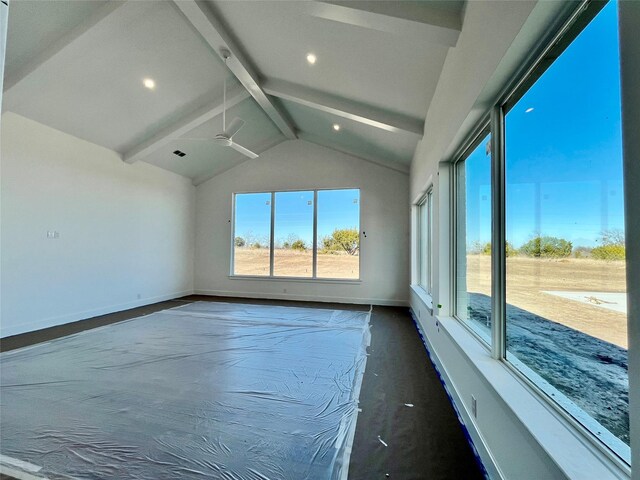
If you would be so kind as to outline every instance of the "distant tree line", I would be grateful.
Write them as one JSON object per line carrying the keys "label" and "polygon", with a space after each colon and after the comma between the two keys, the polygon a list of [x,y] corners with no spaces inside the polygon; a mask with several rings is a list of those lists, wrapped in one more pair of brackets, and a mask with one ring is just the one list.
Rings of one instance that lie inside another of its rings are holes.
{"label": "distant tree line", "polygon": [[[359,252],[359,231],[355,228],[347,228],[345,229],[336,229],[329,235],[322,238],[319,243],[319,252],[323,254],[336,254],[340,252],[345,252],[350,255],[357,255]],[[236,236],[234,240],[235,247],[242,248],[252,248],[256,249],[269,247],[269,243],[268,239],[259,239],[250,233],[248,233],[243,236]],[[305,251],[313,247],[309,245],[303,240],[294,234],[290,234],[285,240],[280,240],[276,242],[275,248],[288,249],[298,251]]]}
{"label": "distant tree line", "polygon": [[[600,260],[624,260],[626,256],[624,234],[619,230],[605,230],[598,240],[599,245],[595,247],[573,246],[572,242],[562,238],[550,236],[534,236],[519,248],[514,248],[510,243],[506,241],[506,257],[519,255],[536,258],[566,258],[572,255],[576,258],[592,258]],[[477,243],[472,246],[470,253],[474,254],[491,255],[491,242]]]}

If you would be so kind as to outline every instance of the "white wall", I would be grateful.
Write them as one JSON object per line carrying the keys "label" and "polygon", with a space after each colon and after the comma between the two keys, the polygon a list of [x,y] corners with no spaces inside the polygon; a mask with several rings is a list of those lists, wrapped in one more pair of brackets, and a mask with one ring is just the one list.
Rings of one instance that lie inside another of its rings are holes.
{"label": "white wall", "polygon": [[[196,293],[220,295],[325,301],[406,305],[408,300],[409,268],[409,230],[408,175],[301,140],[284,142],[264,153],[257,159],[247,161],[197,187],[195,286]],[[362,239],[361,252],[361,284],[317,281],[243,280],[229,278],[232,211],[232,193],[237,192],[306,189],[316,188],[361,188],[361,231],[366,231],[367,237]]]}
{"label": "white wall", "polygon": [[[434,221],[437,226],[434,237],[435,265],[434,305],[442,304],[431,313],[429,300],[413,288],[410,303],[426,335],[430,350],[492,478],[519,479],[624,478],[624,471],[595,456],[593,446],[573,430],[557,413],[542,402],[503,364],[492,359],[488,350],[456,320],[449,317],[452,311],[450,284],[450,202],[449,179],[452,156],[495,100],[506,80],[512,78],[540,39],[544,36],[564,6],[561,2],[494,2],[476,1],[466,3],[464,25],[458,44],[449,54],[425,122],[425,135],[415,154],[411,172],[411,199],[415,201],[433,182],[434,194]],[[478,418],[471,416],[471,395],[477,399]],[[629,88],[636,88],[632,78]]]}
{"label": "white wall", "polygon": [[[195,188],[188,179],[143,163],[128,165],[121,161],[114,152],[66,134],[12,113],[2,115],[1,172],[1,263],[2,287],[1,336],[8,336],[192,293],[195,195]],[[47,231],[59,231],[59,238],[47,239]]]}

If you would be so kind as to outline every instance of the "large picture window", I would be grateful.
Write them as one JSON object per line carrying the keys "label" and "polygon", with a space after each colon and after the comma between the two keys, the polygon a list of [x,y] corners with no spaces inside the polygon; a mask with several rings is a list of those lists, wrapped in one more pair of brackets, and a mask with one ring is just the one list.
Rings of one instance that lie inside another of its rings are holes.
{"label": "large picture window", "polygon": [[360,279],[360,193],[358,189],[340,189],[254,193],[239,193],[234,195],[234,221],[232,275],[309,279]]}
{"label": "large picture window", "polygon": [[620,84],[617,4],[590,2],[574,14],[527,73],[490,113],[493,152],[484,133],[479,135],[455,165],[454,185],[455,195],[455,279],[455,315],[489,343],[493,357],[504,361],[529,381],[550,404],[569,415],[575,425],[591,434],[596,444],[628,462],[630,458],[627,313]]}
{"label": "large picture window", "polygon": [[506,358],[523,373],[560,402],[595,434],[619,452],[627,450],[629,435],[626,291],[620,84],[616,4],[611,1],[509,110],[505,117],[506,239],[513,253],[506,258]]}

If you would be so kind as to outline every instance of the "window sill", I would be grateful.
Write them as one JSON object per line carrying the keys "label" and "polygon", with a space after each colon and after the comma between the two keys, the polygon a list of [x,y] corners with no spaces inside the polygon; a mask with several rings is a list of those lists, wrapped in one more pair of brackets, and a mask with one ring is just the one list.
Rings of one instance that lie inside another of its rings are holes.
{"label": "window sill", "polygon": [[595,478],[612,478],[629,480],[631,472],[629,466],[622,461],[603,451],[605,447],[601,446],[598,440],[566,418],[544,395],[532,387],[517,374],[512,367],[504,362],[491,359],[485,345],[458,320],[452,317],[437,317],[439,326],[457,346],[461,354],[466,356],[483,379],[503,401],[564,474],[570,479]]}
{"label": "window sill", "polygon": [[426,292],[424,288],[414,283],[411,287],[412,291],[418,296],[427,307],[431,316],[434,314],[433,301],[432,296]]}
{"label": "window sill", "polygon": [[345,284],[353,284],[357,285],[362,283],[362,279],[343,279],[321,278],[295,277],[280,277],[262,276],[240,275],[229,275],[228,278],[234,280],[247,280],[268,281],[312,283]]}

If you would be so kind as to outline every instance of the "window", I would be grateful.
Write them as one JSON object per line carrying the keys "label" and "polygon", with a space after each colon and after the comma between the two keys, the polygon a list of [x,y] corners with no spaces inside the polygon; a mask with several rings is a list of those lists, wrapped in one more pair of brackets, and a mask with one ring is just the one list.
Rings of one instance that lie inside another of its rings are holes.
{"label": "window", "polygon": [[270,276],[271,223],[272,193],[235,194],[235,209],[233,251],[233,275]]}
{"label": "window", "polygon": [[318,240],[317,273],[318,278],[342,278],[359,279],[359,212],[359,190],[355,189],[348,190],[330,190],[318,191],[317,196],[317,236]]}
{"label": "window", "polygon": [[432,295],[432,215],[433,209],[432,205],[433,199],[432,190],[429,190],[425,196],[418,204],[418,283],[428,294]]}
{"label": "window", "polygon": [[313,229],[314,207],[314,191],[300,191],[298,192],[275,192],[275,220],[274,235],[275,239],[274,252],[274,276],[313,277]]}
{"label": "window", "polygon": [[232,275],[308,279],[359,279],[360,237],[360,193],[358,189],[342,189],[338,190],[321,190],[234,194],[234,221]]}
{"label": "window", "polygon": [[491,155],[489,134],[485,130],[478,139],[468,150],[468,154],[455,164],[456,213],[455,254],[456,276],[456,298],[455,311],[456,317],[466,323],[489,344],[491,336],[491,220]]}
{"label": "window", "polygon": [[630,462],[629,398],[625,256],[620,81],[616,3],[589,2],[582,4],[545,50],[529,72],[490,114],[495,151],[491,152],[487,128],[455,165],[455,256],[455,315],[489,343],[493,357],[504,361],[529,380],[546,399],[601,441],[594,443]]}
{"label": "window", "polygon": [[510,106],[505,118],[506,228],[507,253],[506,266],[506,358],[519,370],[556,399],[589,429],[619,453],[628,451],[629,436],[626,292],[620,84],[616,4],[611,1],[590,23],[543,74]]}

